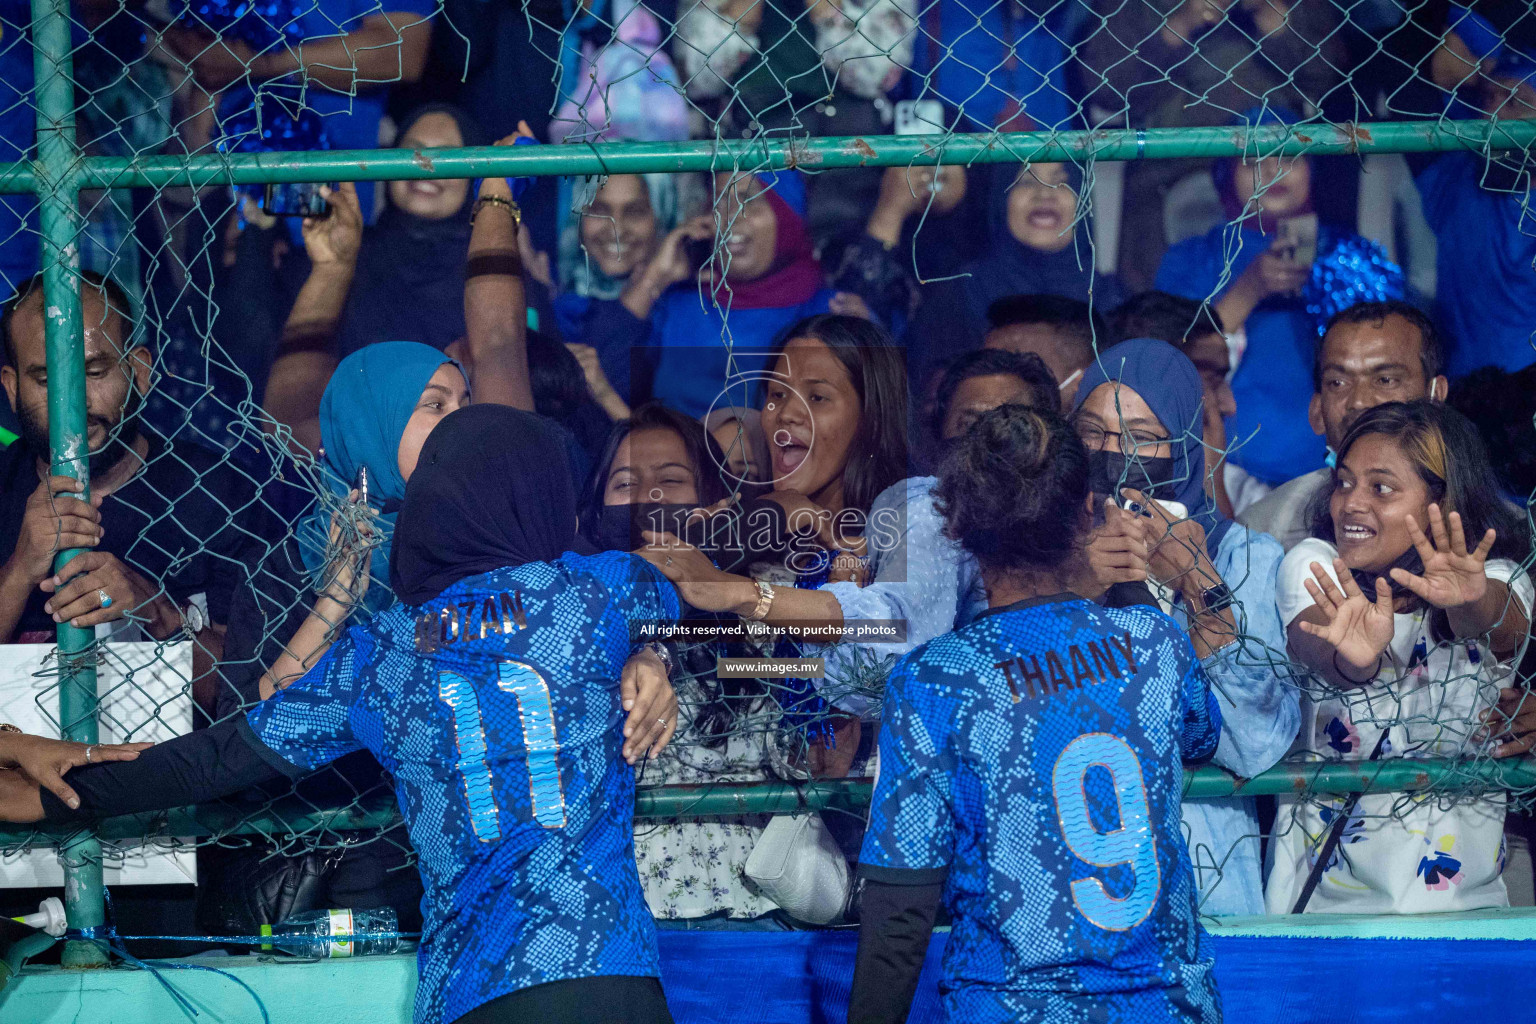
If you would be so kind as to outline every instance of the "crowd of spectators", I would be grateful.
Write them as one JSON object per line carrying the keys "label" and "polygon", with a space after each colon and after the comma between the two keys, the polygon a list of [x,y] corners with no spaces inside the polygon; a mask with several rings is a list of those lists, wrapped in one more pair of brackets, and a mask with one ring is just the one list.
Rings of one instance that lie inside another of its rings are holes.
{"label": "crowd of spectators", "polygon": [[[1063,412],[1087,445],[1096,508],[1075,591],[1094,601],[1154,604],[1175,617],[1204,663],[1224,712],[1217,764],[1247,778],[1294,754],[1316,760],[1523,755],[1536,737],[1536,709],[1514,681],[1530,635],[1528,500],[1533,491],[1535,232],[1523,218],[1530,182],[1519,151],[1497,159],[1465,152],[1412,157],[1423,215],[1438,242],[1434,295],[1416,292],[1382,240],[1355,231],[1358,164],[1303,156],[1131,161],[1114,211],[1121,241],[1108,266],[1099,253],[1093,168],[1037,160],[964,167],[619,174],[587,179],[340,182],[323,190],[326,217],[280,218],[224,188],[108,193],[88,220],[82,279],[92,496],[49,472],[44,319],[33,212],[12,197],[0,206],[0,270],[15,293],[5,308],[3,380],[18,437],[0,457],[0,642],[45,642],[57,622],[194,642],[194,699],[212,721],[298,678],[346,623],[387,608],[392,520],[427,436],[442,417],[473,401],[527,408],[557,422],[579,489],[580,541],[598,550],[639,548],[647,530],[701,536],[677,511],[703,509],[736,543],[685,548],[665,568],[696,618],[761,620],[774,627],[901,621],[904,642],[794,643],[781,632],[672,651],[681,718],[673,745],[638,769],[642,783],[834,778],[867,772],[883,673],[898,655],[970,621],[986,604],[976,563],[946,533],[932,493],[934,469],[980,414],[1009,403]],[[134,40],[120,30],[136,8],[88,1],[80,20],[125,68],[169,82],[161,105],[109,130],[111,89],[95,94],[79,138],[88,153],[217,147],[231,117],[302,80],[332,150],[888,133],[903,101],[939,99],[946,131],[1190,127],[1396,116],[1536,118],[1536,61],[1494,4],[1404,13],[1399,5],[1185,0],[996,5],[979,14],[952,0],[706,0],[696,3],[325,0],[271,47],[174,23]],[[1207,914],[1463,910],[1530,900],[1530,861],[1505,890],[1503,798],[1487,795],[1395,813],[1390,798],[1188,801],[1184,826]],[[787,839],[768,815],[635,827],[641,878],[654,914],[678,927],[790,927],[844,920],[858,822],[831,814]],[[420,920],[406,850],[378,843],[315,859],[205,850],[200,932],[244,935],[311,905],[395,906],[404,924]],[[753,851],[783,842],[816,861],[829,888],[807,901],[762,876]],[[717,677],[716,655],[824,657],[826,679],[766,681]],[[382,785],[382,770],[361,756],[310,793],[316,802]],[[0,142],[27,152],[31,127],[3,113]],[[73,574],[54,574],[54,552],[85,547]],[[0,80],[25,101],[31,62]],[[364,507],[366,526],[332,520],[337,507]],[[26,18],[0,0],[6,31]]]}

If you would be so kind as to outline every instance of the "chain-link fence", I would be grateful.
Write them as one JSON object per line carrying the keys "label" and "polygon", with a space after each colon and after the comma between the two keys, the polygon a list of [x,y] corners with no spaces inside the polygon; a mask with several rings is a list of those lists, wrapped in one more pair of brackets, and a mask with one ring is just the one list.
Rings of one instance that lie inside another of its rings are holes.
{"label": "chain-link fence", "polygon": [[[353,347],[404,337],[451,348],[474,374],[489,375],[507,312],[577,346],[604,338],[594,307],[631,317],[643,345],[688,346],[687,368],[664,359],[652,376],[592,354],[575,397],[546,382],[570,370],[563,347],[527,341],[535,400],[598,456],[607,422],[650,393],[695,414],[764,365],[748,352],[795,318],[763,311],[859,311],[906,338],[915,388],[925,365],[914,338],[936,338],[931,362],[980,342],[988,285],[1080,297],[1099,315],[1152,286],[1211,304],[1226,322],[1224,358],[1276,369],[1249,381],[1217,445],[1203,423],[1165,424],[1209,450],[1207,486],[1278,482],[1319,467],[1326,453],[1301,409],[1262,399],[1290,384],[1272,338],[1313,346],[1328,318],[1358,299],[1411,299],[1452,330],[1452,376],[1494,361],[1513,371],[1530,362],[1530,324],[1488,307],[1533,295],[1526,156],[1536,136],[1536,18],[1526,5],[1252,0],[665,2],[620,0],[299,0],[0,3],[0,270],[11,287],[42,275],[8,322],[8,388],[19,416],[10,506],[35,489],[30,453],[49,450],[54,472],[108,487],[134,529],[115,541],[131,615],[68,614],[56,630],[36,598],[13,621],[11,641],[40,644],[18,687],[38,729],[85,741],[162,738],[238,712],[329,583],[324,524],[345,512],[333,553],[360,529],[335,460],[318,459],[322,390]],[[1246,784],[1213,767],[1189,774],[1189,800],[1280,795],[1274,826],[1220,829],[1226,848],[1191,843],[1204,892],[1217,892],[1232,860],[1297,844],[1295,865],[1346,855],[1382,819],[1416,832],[1419,886],[1460,885],[1454,843],[1500,842],[1504,811],[1522,809],[1536,782],[1525,760],[1496,760],[1477,730],[1490,708],[1524,709],[1524,641],[1499,653],[1428,630],[1429,649],[1407,657],[1391,684],[1352,690],[1288,659],[1285,642],[1249,607],[1235,616],[1244,671],[1301,697],[1301,738],[1290,758]],[[868,781],[812,779],[830,749],[868,752],[843,705],[874,722],[889,650],[859,647],[820,696],[802,680],[727,687],[712,671],[717,654],[784,655],[778,638],[729,652],[713,641],[681,652],[685,731],[667,758],[642,770],[642,817],[714,820],[759,835],[766,814],[806,808],[860,813]],[[409,868],[411,852],[382,771],[363,762],[326,771],[294,788],[65,836],[9,832],[8,860],[56,843],[68,868],[71,927],[102,925],[101,877],[134,857],[128,839],[174,852],[201,846],[253,849],[263,862],[321,850],[388,845]],[[475,261],[471,179],[520,178],[521,232],[481,250],[523,271],[526,293],[466,310],[464,265]],[[1509,495],[1527,495],[1529,403],[1493,457]],[[820,274],[794,302],[752,286],[804,260]],[[1239,560],[1222,573],[1232,592],[1250,595],[1257,564]],[[1010,246],[1035,249],[1017,272],[975,258]],[[358,202],[316,200],[311,184],[354,182]],[[721,379],[705,393],[673,387],[702,366]],[[1088,343],[1095,359],[1115,338],[1094,318]],[[953,293],[975,323],[938,318]],[[521,120],[544,145],[511,144]],[[368,603],[389,600],[379,564]],[[1467,807],[1493,823],[1467,832]],[[761,403],[745,385],[728,405]],[[1267,263],[1277,231],[1290,248]],[[775,236],[757,221],[771,203]]]}

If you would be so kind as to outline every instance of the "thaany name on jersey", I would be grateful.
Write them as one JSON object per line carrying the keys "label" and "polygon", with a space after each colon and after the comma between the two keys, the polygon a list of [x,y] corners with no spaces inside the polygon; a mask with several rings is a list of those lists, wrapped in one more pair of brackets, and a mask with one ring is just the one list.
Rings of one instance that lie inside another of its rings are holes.
{"label": "thaany name on jersey", "polygon": [[448,645],[487,637],[492,634],[507,635],[528,627],[521,591],[503,591],[493,597],[427,608],[415,621],[415,641],[417,652],[425,654],[435,652]]}
{"label": "thaany name on jersey", "polygon": [[1003,671],[1007,680],[1013,703],[1021,702],[1020,683],[1029,699],[1054,695],[1060,691],[1124,678],[1117,655],[1122,656],[1130,674],[1134,675],[1138,669],[1132,646],[1131,636],[1127,631],[1123,638],[1111,636],[1101,641],[1070,645],[1064,654],[1053,649],[1045,651],[1044,669],[1037,655],[1009,658],[995,663],[993,667]]}

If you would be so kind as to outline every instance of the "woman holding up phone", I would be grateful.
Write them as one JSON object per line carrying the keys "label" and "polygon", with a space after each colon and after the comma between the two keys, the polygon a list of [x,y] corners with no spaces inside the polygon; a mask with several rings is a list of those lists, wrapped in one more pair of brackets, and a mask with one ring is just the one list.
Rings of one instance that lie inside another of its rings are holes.
{"label": "woman holding up phone", "polygon": [[[1271,767],[1288,750],[1299,728],[1298,694],[1285,668],[1284,639],[1273,589],[1284,551],[1277,541],[1224,518],[1208,495],[1203,442],[1203,383],[1192,362],[1171,345],[1151,339],[1134,339],[1108,349],[1085,372],[1072,422],[1089,453],[1089,485],[1097,503],[1114,521],[1090,534],[1087,557],[1097,573],[1115,534],[1138,525],[1148,554],[1147,572],[1161,599],[1185,627],[1214,686],[1224,716],[1216,762],[1245,778]],[[1253,798],[1230,798],[1186,804],[1184,816],[1200,889],[1202,914],[1218,916],[1263,913],[1258,822]],[[1126,509],[1104,508],[1110,497]]]}
{"label": "woman holding up phone", "polygon": [[[1228,221],[1168,249],[1158,272],[1155,288],[1214,305],[1234,344],[1232,389],[1237,411],[1226,419],[1226,437],[1244,441],[1232,448],[1227,461],[1253,481],[1235,487],[1229,471],[1228,488],[1238,512],[1270,488],[1321,467],[1326,455],[1323,439],[1312,433],[1306,412],[1313,393],[1313,354],[1324,323],[1335,311],[1361,299],[1402,299],[1404,292],[1403,274],[1377,245],[1342,225],[1318,222],[1313,206],[1313,166],[1309,158],[1265,156],[1260,159],[1223,159],[1212,164],[1212,175]],[[1254,110],[1242,116],[1242,125],[1287,123],[1296,119],[1284,113]],[[1230,232],[1237,225],[1236,245]]]}

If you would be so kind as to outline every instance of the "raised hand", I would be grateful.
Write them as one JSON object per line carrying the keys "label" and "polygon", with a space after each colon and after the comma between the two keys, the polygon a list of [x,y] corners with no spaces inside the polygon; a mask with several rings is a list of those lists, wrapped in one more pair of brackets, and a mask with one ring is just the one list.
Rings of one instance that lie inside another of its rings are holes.
{"label": "raised hand", "polygon": [[1348,667],[1348,675],[1364,682],[1367,675],[1373,675],[1383,653],[1394,635],[1394,613],[1390,586],[1383,577],[1376,580],[1374,601],[1364,595],[1343,560],[1334,558],[1334,567],[1342,584],[1342,593],[1319,562],[1309,564],[1314,580],[1304,580],[1306,589],[1327,619],[1326,625],[1303,621],[1297,623],[1302,631],[1323,641],[1333,647],[1338,660]]}
{"label": "raised hand", "polygon": [[1448,609],[1478,602],[1486,594],[1488,582],[1485,572],[1486,559],[1496,539],[1496,531],[1490,528],[1475,549],[1469,552],[1460,515],[1456,511],[1443,518],[1438,504],[1430,504],[1427,509],[1433,544],[1410,514],[1407,518],[1407,525],[1415,547],[1423,564],[1423,574],[1416,575],[1397,567],[1391,570],[1392,579],[1434,607]]}
{"label": "raised hand", "polygon": [[355,187],[352,182],[342,182],[336,190],[322,184],[320,193],[330,207],[330,216],[322,218],[304,218],[301,229],[305,247],[312,261],[317,264],[336,264],[349,267],[355,264],[360,249],[363,231],[363,219]]}

